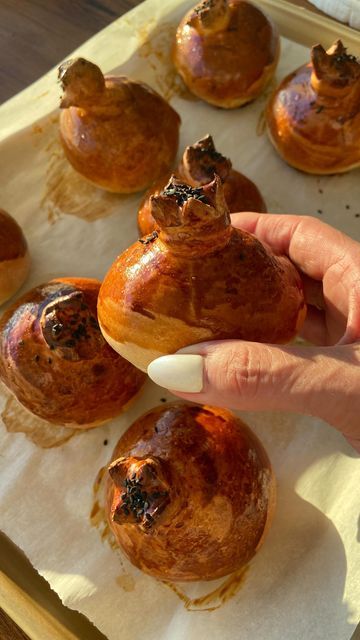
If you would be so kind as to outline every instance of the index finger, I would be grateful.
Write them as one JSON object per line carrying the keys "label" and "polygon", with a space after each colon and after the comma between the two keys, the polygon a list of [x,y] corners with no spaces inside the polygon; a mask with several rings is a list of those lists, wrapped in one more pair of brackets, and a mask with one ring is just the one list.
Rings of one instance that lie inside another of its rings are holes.
{"label": "index finger", "polygon": [[305,273],[313,279],[322,280],[328,269],[343,262],[345,257],[351,262],[351,256],[359,253],[359,245],[352,239],[333,227],[315,218],[307,216],[272,214],[261,214],[250,212],[242,212],[231,215],[233,226],[243,229],[255,235],[261,240],[271,246],[276,253],[285,254]]}

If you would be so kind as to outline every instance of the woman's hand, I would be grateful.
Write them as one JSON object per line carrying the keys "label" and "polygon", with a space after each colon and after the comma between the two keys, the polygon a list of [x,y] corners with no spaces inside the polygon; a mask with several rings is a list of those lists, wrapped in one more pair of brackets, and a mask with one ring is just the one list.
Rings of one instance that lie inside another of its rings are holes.
{"label": "woman's hand", "polygon": [[170,389],[178,396],[196,402],[247,410],[285,410],[320,417],[341,431],[353,446],[360,452],[360,341],[360,244],[330,226],[312,217],[246,213],[232,215],[232,224],[254,234],[277,253],[287,254],[303,274],[308,313],[302,332],[303,337],[316,346],[279,346],[241,341],[216,341],[189,346],[173,355],[159,358],[150,364],[148,373],[155,382]]}

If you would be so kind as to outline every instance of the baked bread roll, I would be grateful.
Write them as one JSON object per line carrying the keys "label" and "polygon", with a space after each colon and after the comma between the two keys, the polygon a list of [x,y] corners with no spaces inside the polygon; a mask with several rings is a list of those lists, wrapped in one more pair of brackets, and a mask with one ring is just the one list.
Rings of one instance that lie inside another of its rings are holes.
{"label": "baked bread roll", "polygon": [[311,49],[311,63],[302,66],[284,79],[273,95],[268,105],[266,115],[268,133],[271,141],[282,158],[290,165],[305,172],[313,174],[331,174],[345,172],[360,166],[360,61],[348,53],[339,39],[326,52],[320,44]]}
{"label": "baked bread roll", "polygon": [[180,118],[174,109],[158,94],[145,84],[130,79],[124,76],[104,76],[96,65],[82,58],[78,58],[62,64],[59,69],[59,77],[65,94],[60,105],[62,111],[60,117],[60,136],[66,156],[76,171],[95,184],[109,191],[120,193],[130,193],[143,190],[172,167],[177,152],[180,122]]}
{"label": "baked bread roll", "polygon": [[247,426],[227,410],[204,406],[176,403],[152,409],[136,421],[121,437],[114,451],[107,486],[107,515],[109,523],[118,543],[131,562],[140,569],[161,580],[176,581],[212,580],[231,573],[247,564],[258,550],[270,525],[275,503],[275,481],[268,457],[260,442]]}
{"label": "baked bread roll", "polygon": [[212,182],[202,187],[194,188],[173,179],[160,196],[152,196],[152,214],[160,230],[141,239],[131,246],[116,259],[102,283],[98,301],[98,318],[102,333],[112,347],[136,366],[145,371],[152,360],[162,355],[172,353],[187,345],[215,339],[241,339],[261,342],[278,343],[286,342],[293,338],[302,324],[306,313],[302,284],[299,273],[286,256],[277,256],[251,234],[231,226],[229,211],[225,202],[221,180],[217,175]]}
{"label": "baked bread roll", "polygon": [[274,75],[280,52],[280,44],[277,30],[271,21],[257,6],[246,0],[206,0],[199,3],[185,15],[177,30],[173,54],[174,63],[184,82],[191,92],[210,104],[228,109],[238,107],[255,99],[264,89]]}
{"label": "baked bread roll", "polygon": [[26,280],[30,267],[30,258],[27,243],[23,233],[20,227],[14,219],[4,210],[0,209],[0,305],[2,304],[14,295]]}
{"label": "baked bread roll", "polygon": [[[221,179],[223,184],[224,196],[230,212],[247,211],[266,212],[266,205],[256,185],[244,175],[233,169],[231,161],[216,150],[212,136],[207,135],[193,145],[186,147],[183,156],[176,173],[177,178],[193,187],[203,186],[211,181],[216,173]],[[148,235],[156,229],[156,224],[151,212],[151,196],[160,194],[172,175],[168,174],[157,182],[147,191],[138,211],[138,227],[141,235]]]}
{"label": "baked bread roll", "polygon": [[144,375],[111,349],[104,340],[100,332],[96,316],[96,305],[100,284],[97,280],[82,278],[59,278],[34,288],[8,309],[0,321],[0,378],[28,410],[49,422],[74,428],[85,428],[94,427],[118,415],[139,390],[145,379]]}

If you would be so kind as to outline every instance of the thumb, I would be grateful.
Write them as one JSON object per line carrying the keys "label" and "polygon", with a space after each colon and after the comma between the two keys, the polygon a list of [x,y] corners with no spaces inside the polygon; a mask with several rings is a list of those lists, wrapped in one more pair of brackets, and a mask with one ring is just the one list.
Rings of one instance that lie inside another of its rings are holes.
{"label": "thumb", "polygon": [[182,349],[177,354],[161,357],[153,361],[148,368],[148,374],[156,383],[169,389],[182,398],[195,402],[245,410],[279,410],[318,416],[344,431],[349,422],[346,418],[350,397],[358,398],[360,358],[350,349],[353,345],[331,347],[281,346],[230,340],[204,343]]}

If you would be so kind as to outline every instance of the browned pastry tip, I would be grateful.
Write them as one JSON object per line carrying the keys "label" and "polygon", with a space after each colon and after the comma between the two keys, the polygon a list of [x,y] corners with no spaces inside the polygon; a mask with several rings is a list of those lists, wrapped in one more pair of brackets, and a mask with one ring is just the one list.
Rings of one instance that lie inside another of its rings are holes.
{"label": "browned pastry tip", "polygon": [[264,89],[274,75],[280,51],[279,37],[275,26],[258,7],[247,0],[207,0],[199,3],[185,15],[177,30],[173,53],[174,64],[189,90],[202,99],[216,106],[224,108],[235,108],[255,99]]}
{"label": "browned pastry tip", "polygon": [[60,117],[60,135],[65,154],[74,168],[87,179],[106,190],[121,193],[131,193],[145,189],[155,180],[171,168],[177,152],[180,122],[180,118],[176,111],[158,94],[147,85],[123,76],[104,76],[98,66],[82,58],[66,61],[59,69],[59,76],[64,92],[60,106],[62,110]]}
{"label": "browned pastry tip", "polygon": [[201,139],[185,149],[179,169],[180,177],[186,182],[192,186],[201,186],[206,184],[212,180],[216,173],[224,183],[231,172],[232,164],[230,160],[216,150],[212,136],[208,134]]}
{"label": "browned pastry tip", "polygon": [[275,91],[267,107],[266,117],[269,137],[281,157],[292,166],[305,172],[316,174],[331,174],[345,172],[360,166],[360,62],[355,56],[348,54],[341,40],[337,40],[327,51],[319,44],[311,48],[311,64],[304,65],[286,77]]}
{"label": "browned pastry tip", "polygon": [[260,442],[247,426],[228,411],[208,406],[186,405],[178,402],[152,409],[133,423],[120,439],[114,450],[107,485],[107,515],[109,523],[119,545],[134,565],[159,579],[171,581],[211,580],[229,574],[247,564],[258,550],[270,525],[275,503],[275,482],[269,460]]}
{"label": "browned pastry tip", "polygon": [[343,44],[339,38],[333,44],[326,52],[321,44],[314,45],[311,50],[311,62],[313,67],[313,71],[317,79],[339,87],[351,84],[357,81],[360,77],[360,64],[355,56],[347,53],[347,49]]}
{"label": "browned pastry tip", "polygon": [[0,306],[15,294],[25,281],[29,272],[30,266],[30,257],[26,240],[22,231],[19,225],[6,211],[0,208]]}
{"label": "browned pastry tip", "polygon": [[231,13],[228,0],[204,0],[196,5],[189,19],[188,24],[192,26],[204,35],[224,31],[229,27],[231,17]]}
{"label": "browned pastry tip", "polygon": [[216,176],[208,185],[194,188],[173,177],[162,193],[150,199],[151,212],[159,229],[131,246],[117,258],[106,275],[100,290],[98,304],[98,319],[104,337],[114,349],[144,371],[152,360],[161,355],[172,353],[187,345],[214,339],[238,339],[275,343],[287,342],[296,334],[305,318],[306,308],[300,275],[286,256],[278,256],[249,233],[231,226],[229,212],[220,178]]}
{"label": "browned pastry tip", "polygon": [[67,108],[71,106],[75,106],[82,107],[88,104],[94,106],[101,99],[105,89],[105,79],[99,67],[93,63],[82,58],[75,58],[67,61],[61,65],[58,70],[58,78],[61,84],[64,94],[60,104],[60,108]]}
{"label": "browned pastry tip", "polygon": [[142,386],[145,376],[110,348],[101,335],[96,316],[96,307],[100,281],[84,278],[59,278],[32,289],[9,308],[0,320],[0,378],[28,410],[47,421],[75,428],[86,428],[96,426],[118,415]]}
{"label": "browned pastry tip", "polygon": [[[200,187],[213,180],[215,174],[219,176],[223,184],[225,200],[231,213],[242,211],[266,212],[266,205],[256,185],[247,177],[232,168],[231,160],[222,155],[216,148],[212,136],[208,134],[190,146],[186,147],[175,175],[184,182],[193,187]],[[140,205],[138,212],[138,226],[141,237],[147,235],[156,230],[156,224],[151,212],[150,198],[159,195],[171,176],[167,174],[147,191]]]}

